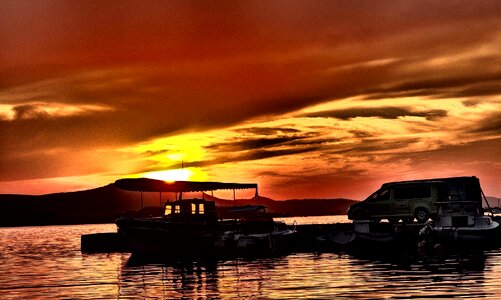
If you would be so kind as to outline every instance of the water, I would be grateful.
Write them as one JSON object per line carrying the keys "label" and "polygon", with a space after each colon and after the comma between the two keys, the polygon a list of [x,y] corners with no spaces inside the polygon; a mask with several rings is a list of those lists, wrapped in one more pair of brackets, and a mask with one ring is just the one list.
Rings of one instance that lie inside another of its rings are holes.
{"label": "water", "polygon": [[[349,298],[418,298],[439,297],[490,298],[501,298],[501,250],[495,249],[468,255],[453,255],[440,260],[426,260],[410,257],[394,257],[390,255],[361,257],[342,253],[295,253],[280,257],[248,260],[240,259],[221,261],[203,261],[156,263],[137,263],[127,254],[81,254],[80,249],[80,234],[116,231],[114,224],[93,225],[5,228],[0,228],[0,299],[62,298],[81,299],[169,299],[173,298],[228,299],[242,298],[285,299],[309,298],[316,299]],[[323,222],[316,216],[312,221]],[[334,219],[325,217],[325,223]],[[366,249],[369,255],[372,249]],[[288,223],[294,220],[286,219]]]}
{"label": "water", "polygon": [[318,216],[298,217],[294,217],[276,218],[273,220],[280,221],[284,221],[285,223],[289,225],[296,224],[300,225],[303,224],[323,224],[342,223],[346,223],[351,222],[347,217],[346,215],[335,215],[333,216]]}

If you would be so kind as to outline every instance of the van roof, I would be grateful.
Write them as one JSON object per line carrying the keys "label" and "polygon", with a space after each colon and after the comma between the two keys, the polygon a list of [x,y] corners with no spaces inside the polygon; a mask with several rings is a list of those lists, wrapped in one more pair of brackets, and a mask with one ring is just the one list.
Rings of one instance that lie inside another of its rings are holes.
{"label": "van roof", "polygon": [[469,177],[468,176],[464,176],[462,177],[457,177],[439,178],[427,179],[417,180],[405,181],[391,182],[385,183],[381,186],[383,187],[392,185],[409,184],[421,184],[440,183],[440,182],[449,184],[466,183],[466,182],[477,183],[479,184],[479,181],[477,177],[473,176]]}

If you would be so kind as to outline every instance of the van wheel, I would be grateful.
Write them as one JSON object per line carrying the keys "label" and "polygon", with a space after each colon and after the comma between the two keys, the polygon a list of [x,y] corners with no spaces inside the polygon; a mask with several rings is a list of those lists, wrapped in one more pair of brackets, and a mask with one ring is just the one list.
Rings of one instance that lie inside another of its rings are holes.
{"label": "van wheel", "polygon": [[392,224],[396,224],[398,223],[400,219],[396,217],[392,217],[388,218],[388,221]]}
{"label": "van wheel", "polygon": [[427,209],[425,208],[419,208],[415,210],[415,214],[414,214],[417,221],[417,222],[422,223],[426,222],[429,218],[429,214]]}

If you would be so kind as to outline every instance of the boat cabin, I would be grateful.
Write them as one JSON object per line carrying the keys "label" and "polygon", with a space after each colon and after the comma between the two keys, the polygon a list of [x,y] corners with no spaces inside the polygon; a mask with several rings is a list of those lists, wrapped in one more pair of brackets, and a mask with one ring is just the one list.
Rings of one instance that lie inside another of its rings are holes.
{"label": "boat cabin", "polygon": [[262,205],[248,205],[246,206],[236,206],[229,210],[230,216],[238,221],[239,226],[240,230],[244,233],[264,233],[271,232],[275,229],[276,223],[273,219],[271,215],[266,212],[266,207]]}
{"label": "boat cabin", "polygon": [[435,203],[439,207],[437,216],[440,226],[449,227],[465,227],[474,226],[476,218],[483,215],[477,206],[475,201],[456,201],[452,200],[450,201],[445,201]]}
{"label": "boat cabin", "polygon": [[215,202],[211,201],[207,201],[204,199],[199,199],[195,198],[193,199],[187,199],[179,200],[172,202],[166,202],[164,208],[164,213],[163,217],[178,221],[182,221],[192,223],[198,223],[217,224],[217,216]]}

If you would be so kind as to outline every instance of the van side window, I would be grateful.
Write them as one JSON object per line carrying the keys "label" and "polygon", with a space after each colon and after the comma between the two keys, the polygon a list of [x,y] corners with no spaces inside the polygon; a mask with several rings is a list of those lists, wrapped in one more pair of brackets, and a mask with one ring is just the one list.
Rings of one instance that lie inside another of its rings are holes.
{"label": "van side window", "polygon": [[423,198],[427,198],[431,197],[431,186],[408,186],[406,187],[398,187],[394,189],[394,199],[410,199]]}

